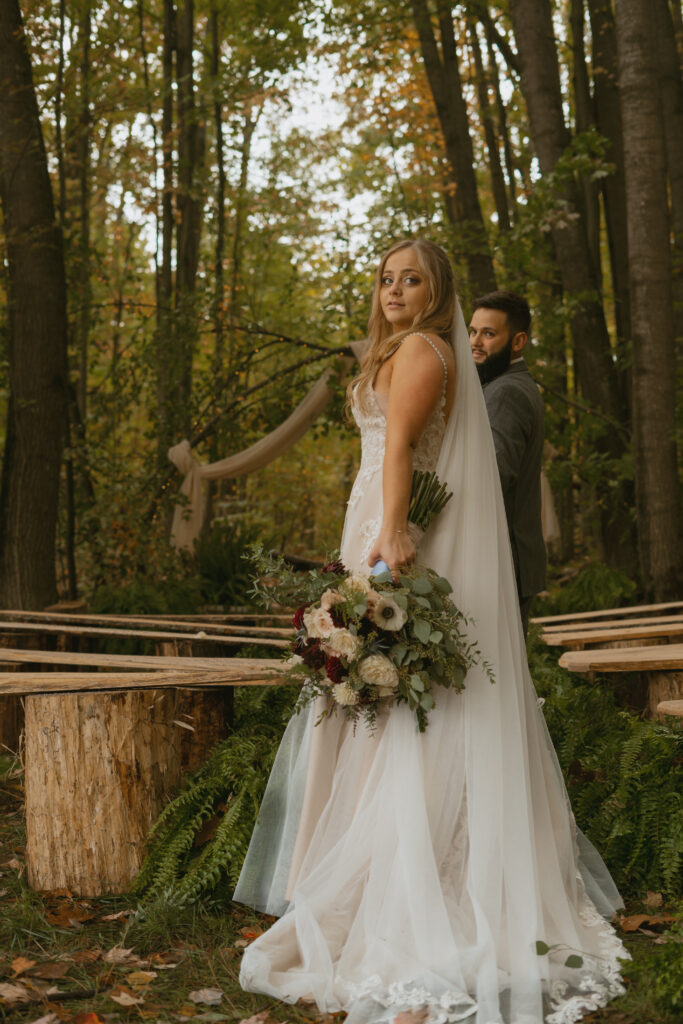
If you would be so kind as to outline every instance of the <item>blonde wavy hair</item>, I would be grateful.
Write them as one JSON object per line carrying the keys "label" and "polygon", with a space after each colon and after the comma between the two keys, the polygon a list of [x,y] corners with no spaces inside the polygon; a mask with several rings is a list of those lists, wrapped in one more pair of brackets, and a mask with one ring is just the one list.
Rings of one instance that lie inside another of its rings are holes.
{"label": "blonde wavy hair", "polygon": [[[361,371],[350,383],[347,389],[347,410],[349,410],[353,395],[356,390],[361,401],[366,388],[372,385],[380,367],[394,352],[403,339],[416,331],[435,333],[450,345],[457,301],[454,274],[446,253],[436,244],[421,238],[402,240],[391,247],[381,260],[377,270],[368,325],[369,346],[364,356]],[[409,328],[395,332],[385,317],[380,303],[380,292],[386,264],[391,255],[405,248],[415,249],[418,267],[424,278],[428,288],[428,300]]]}

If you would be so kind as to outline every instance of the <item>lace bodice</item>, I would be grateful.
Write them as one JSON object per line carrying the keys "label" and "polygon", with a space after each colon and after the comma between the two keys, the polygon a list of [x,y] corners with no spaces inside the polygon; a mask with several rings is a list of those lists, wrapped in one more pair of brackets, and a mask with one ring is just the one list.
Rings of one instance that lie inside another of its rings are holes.
{"label": "lace bodice", "polygon": [[[352,412],[361,434],[362,455],[360,468],[349,499],[349,509],[353,508],[364,494],[370,480],[382,470],[386,437],[386,412],[387,396],[379,394],[372,387],[367,387],[362,399],[354,397]],[[431,415],[415,449],[413,457],[413,468],[417,470],[430,471],[434,469],[439,455],[446,424],[445,410],[447,382],[447,365],[443,356],[434,343],[425,335],[420,334],[434,350],[443,364],[444,374],[441,397],[439,403]]]}
{"label": "lace bodice", "polygon": [[[350,553],[342,542],[342,555],[345,565],[367,571],[367,558],[380,528],[382,516],[382,474],[386,437],[386,413],[388,397],[367,386],[362,395],[355,395],[351,411],[360,430],[362,451],[361,464],[348,501],[344,539],[354,537],[360,540],[361,546]],[[442,363],[444,374],[440,401],[432,413],[415,448],[413,456],[413,468],[422,471],[434,471],[439,455],[446,425],[446,399],[448,372],[446,361],[436,345],[425,335],[419,334],[435,351]],[[417,543],[418,537],[412,538]]]}

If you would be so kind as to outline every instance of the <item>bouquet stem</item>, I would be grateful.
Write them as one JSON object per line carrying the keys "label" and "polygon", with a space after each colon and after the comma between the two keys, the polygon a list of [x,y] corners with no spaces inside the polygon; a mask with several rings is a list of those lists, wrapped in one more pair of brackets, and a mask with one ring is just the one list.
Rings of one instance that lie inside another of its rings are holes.
{"label": "bouquet stem", "polygon": [[447,491],[446,485],[441,482],[435,472],[430,472],[415,470],[413,473],[408,520],[418,526],[421,530],[425,531],[434,519],[442,510],[452,497],[452,492]]}

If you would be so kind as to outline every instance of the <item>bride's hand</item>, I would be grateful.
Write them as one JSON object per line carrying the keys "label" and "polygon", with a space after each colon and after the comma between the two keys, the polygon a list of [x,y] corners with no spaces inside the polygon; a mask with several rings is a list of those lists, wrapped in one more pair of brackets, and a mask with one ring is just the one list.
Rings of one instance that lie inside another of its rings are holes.
{"label": "bride's hand", "polygon": [[414,564],[416,557],[416,549],[407,532],[381,530],[374,543],[368,557],[368,564],[371,568],[380,559],[384,561],[394,573],[401,566]]}

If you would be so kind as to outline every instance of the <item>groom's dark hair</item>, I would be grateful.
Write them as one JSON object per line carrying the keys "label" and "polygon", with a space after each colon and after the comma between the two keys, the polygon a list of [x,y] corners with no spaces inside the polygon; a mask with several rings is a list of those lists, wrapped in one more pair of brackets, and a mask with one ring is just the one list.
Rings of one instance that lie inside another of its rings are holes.
{"label": "groom's dark hair", "polygon": [[473,311],[482,308],[500,310],[506,314],[512,335],[522,332],[529,334],[531,319],[530,308],[525,298],[511,291],[505,290],[497,290],[473,300]]}

